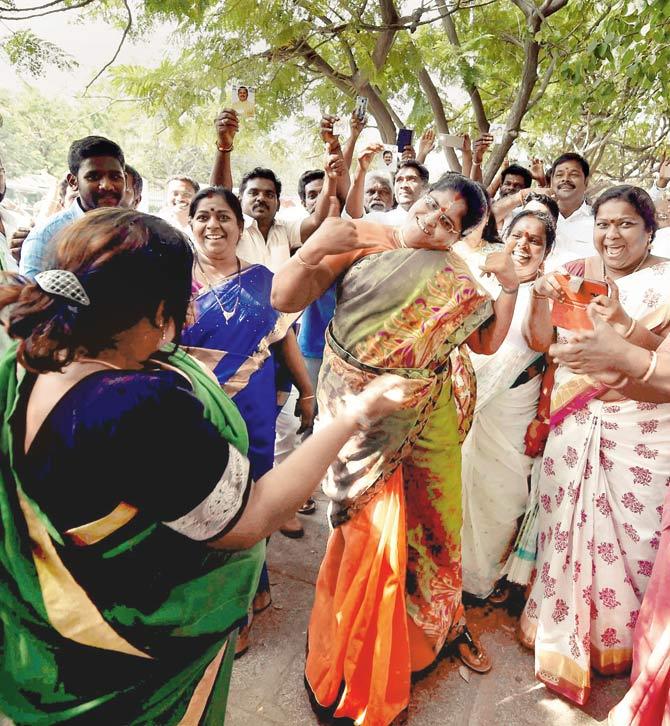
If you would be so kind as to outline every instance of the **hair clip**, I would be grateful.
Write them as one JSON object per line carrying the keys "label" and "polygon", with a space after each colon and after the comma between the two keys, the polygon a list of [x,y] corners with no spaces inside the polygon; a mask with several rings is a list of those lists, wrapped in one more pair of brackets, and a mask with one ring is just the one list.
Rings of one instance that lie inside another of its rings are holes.
{"label": "hair clip", "polygon": [[90,306],[90,300],[83,286],[75,274],[71,271],[58,269],[49,270],[43,271],[35,275],[35,281],[40,288],[45,292],[65,298],[84,306]]}

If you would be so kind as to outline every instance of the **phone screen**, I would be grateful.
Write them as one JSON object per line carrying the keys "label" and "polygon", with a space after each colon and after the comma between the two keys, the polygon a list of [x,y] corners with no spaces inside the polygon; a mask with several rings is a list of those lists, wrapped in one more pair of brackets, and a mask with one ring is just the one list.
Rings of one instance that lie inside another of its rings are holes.
{"label": "phone screen", "polygon": [[412,143],[413,130],[404,128],[399,130],[397,140],[397,147],[399,152],[402,153],[406,146],[410,146]]}
{"label": "phone screen", "polygon": [[368,99],[366,97],[358,96],[356,100],[355,115],[359,120],[363,120],[366,114],[367,108]]}
{"label": "phone screen", "polygon": [[440,133],[439,138],[441,142],[444,147],[452,148],[462,150],[464,145],[464,137],[462,136]]}

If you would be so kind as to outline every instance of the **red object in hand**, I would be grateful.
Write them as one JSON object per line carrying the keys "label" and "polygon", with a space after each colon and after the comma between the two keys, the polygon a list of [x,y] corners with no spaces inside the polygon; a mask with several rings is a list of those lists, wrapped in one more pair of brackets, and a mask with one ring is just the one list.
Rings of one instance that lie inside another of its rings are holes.
{"label": "red object in hand", "polygon": [[524,438],[525,448],[525,455],[535,458],[543,453],[550,429],[549,422],[540,420],[536,418],[529,425]]}
{"label": "red object in hand", "polygon": [[[559,283],[565,297],[563,301],[554,301],[552,308],[552,325],[573,331],[592,330],[593,326],[585,310],[592,300],[601,295],[608,296],[608,287],[606,283],[595,280],[584,279],[570,275],[555,273],[555,278]],[[575,280],[580,282],[578,289],[574,289]]]}

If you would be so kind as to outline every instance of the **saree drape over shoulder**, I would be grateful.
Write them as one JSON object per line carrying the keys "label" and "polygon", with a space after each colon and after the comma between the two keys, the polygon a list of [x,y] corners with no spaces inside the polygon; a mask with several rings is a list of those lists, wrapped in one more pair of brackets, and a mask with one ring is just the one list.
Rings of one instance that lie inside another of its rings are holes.
{"label": "saree drape over shoulder", "polygon": [[[522,643],[535,648],[536,676],[553,690],[582,705],[590,694],[591,666],[604,675],[626,672],[631,666],[633,634],[659,543],[662,506],[670,469],[670,404],[647,404],[624,399],[607,402],[596,398],[604,388],[559,366],[552,398],[552,427],[545,450],[539,484],[539,532],[536,580],[520,622]],[[670,263],[660,263],[618,280],[621,302],[628,314],[651,329],[667,324],[667,293],[670,282]],[[559,330],[559,339],[570,336],[566,331]]]}
{"label": "saree drape over shoulder", "polygon": [[[0,622],[0,710],[18,724],[223,724],[237,627],[244,619],[257,584],[264,553],[264,543],[240,552],[215,551],[178,532],[194,525],[190,514],[174,522],[159,522],[145,511],[122,501],[106,516],[64,532],[31,495],[39,483],[20,478],[16,467],[25,468],[19,410],[25,410],[26,391],[34,378],[17,367],[14,347],[0,362]],[[244,456],[248,441],[244,424],[233,404],[198,364],[180,351],[169,357],[170,365],[185,374],[211,425],[214,460],[219,447],[230,448],[229,465],[236,461],[247,488],[248,464]],[[229,505],[239,494],[222,479],[216,500]],[[123,374],[112,380],[124,406],[131,387]],[[95,427],[105,431],[105,410],[95,410]],[[58,508],[69,517],[71,509],[83,503],[69,499]],[[187,481],[165,481],[159,487],[189,486]],[[99,486],[103,472],[93,470],[90,480]],[[187,456],[189,451],[166,451],[165,457]],[[112,419],[106,436],[114,436]],[[132,460],[118,466],[132,467]]]}
{"label": "saree drape over shoulder", "polygon": [[[240,277],[232,276],[211,289],[197,291],[193,301],[193,320],[182,333],[182,342],[192,354],[212,370],[225,392],[232,398],[245,421],[249,432],[249,453],[253,478],[257,480],[273,467],[276,420],[278,409],[275,356],[272,345],[283,339],[299,314],[283,314],[275,310],[270,303],[270,296],[273,274],[263,265],[253,265],[243,270]],[[223,310],[236,313],[229,319],[224,315]]]}
{"label": "saree drape over shoulder", "polygon": [[495,354],[490,356],[472,355],[477,384],[477,400],[472,426],[462,448],[463,522],[462,542],[463,560],[463,590],[481,598],[488,597],[500,577],[517,528],[517,519],[524,514],[528,498],[528,480],[533,460],[525,454],[524,438],[528,425],[536,415],[542,377],[544,357],[528,347],[521,334],[521,326],[528,306],[532,282],[520,286],[513,320],[506,340]]}
{"label": "saree drape over shoulder", "polygon": [[[370,725],[388,724],[408,704],[411,672],[428,667],[462,618],[460,560],[461,501],[458,426],[451,385],[449,354],[491,315],[491,303],[485,292],[475,284],[461,259],[451,252],[402,249],[374,252],[354,262],[340,281],[337,308],[328,334],[318,391],[320,417],[327,420],[340,410],[346,395],[359,392],[371,379],[387,371],[419,381],[416,407],[399,411],[348,442],[330,469],[323,487],[331,501],[329,512],[333,530],[319,575],[308,637],[306,679],[316,701],[340,715]],[[360,231],[388,242],[389,232],[377,225],[360,223]]]}

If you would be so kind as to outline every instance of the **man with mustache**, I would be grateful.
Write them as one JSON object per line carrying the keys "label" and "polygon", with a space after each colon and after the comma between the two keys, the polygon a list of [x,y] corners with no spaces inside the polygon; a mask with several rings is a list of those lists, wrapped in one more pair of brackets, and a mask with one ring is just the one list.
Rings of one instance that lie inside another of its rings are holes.
{"label": "man with mustache", "polygon": [[78,193],[78,197],[68,208],[52,217],[41,226],[33,228],[24,242],[21,254],[20,267],[21,274],[32,277],[45,268],[49,258],[51,242],[59,231],[89,211],[101,207],[115,207],[121,205],[126,186],[125,160],[122,150],[115,142],[100,136],[87,136],[72,143],[68,153],[68,165],[69,171],[67,178],[69,186]]}
{"label": "man with mustache", "polygon": [[545,262],[545,271],[550,271],[569,261],[595,255],[595,249],[593,245],[594,220],[591,208],[584,198],[588,183],[590,168],[588,163],[580,154],[569,152],[561,155],[553,163],[550,172],[550,185],[551,191],[558,204],[559,212],[554,249]]}

